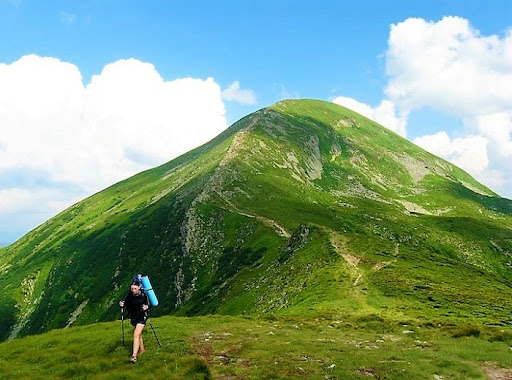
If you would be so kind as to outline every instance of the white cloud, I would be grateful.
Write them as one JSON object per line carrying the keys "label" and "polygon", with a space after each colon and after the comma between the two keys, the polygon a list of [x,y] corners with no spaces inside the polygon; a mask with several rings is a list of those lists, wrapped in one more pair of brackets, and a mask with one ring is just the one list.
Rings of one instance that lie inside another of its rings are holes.
{"label": "white cloud", "polygon": [[77,16],[74,14],[69,13],[64,11],[61,11],[60,14],[60,19],[63,24],[67,26],[70,26],[76,22]]}
{"label": "white cloud", "polygon": [[0,213],[12,212],[18,209],[22,204],[26,203],[29,198],[30,200],[30,193],[28,190],[20,188],[11,188],[7,189],[0,189]]}
{"label": "white cloud", "polygon": [[448,112],[457,116],[466,117],[503,111],[504,108],[512,108],[512,29],[502,39],[497,36],[483,36],[469,24],[468,20],[458,17],[446,17],[437,22],[428,22],[422,19],[411,18],[392,26],[388,42],[388,49],[386,55],[386,71],[390,78],[386,91],[387,97],[403,110],[410,110],[427,106]]}
{"label": "white cloud", "polygon": [[414,143],[434,154],[447,159],[456,165],[474,174],[482,174],[487,168],[489,164],[489,159],[487,153],[487,148],[488,140],[481,136],[470,136],[463,138],[457,138],[451,139],[445,131],[431,135],[427,135],[414,139]]}
{"label": "white cloud", "polygon": [[72,205],[84,197],[84,193],[79,195],[71,193],[66,189],[52,188],[33,188],[13,187],[0,189],[0,246],[4,245],[11,242],[29,229],[35,227],[64,209]]}
{"label": "white cloud", "polygon": [[[0,225],[0,229],[8,229],[16,214],[25,212],[29,208],[33,213],[40,214],[44,214],[50,216],[72,205],[81,199],[59,188],[40,188],[30,189],[18,187],[0,189],[0,215],[7,214],[11,214],[11,219],[7,220],[1,217]],[[16,219],[23,220],[24,215]]]}
{"label": "white cloud", "polygon": [[332,100],[332,102],[341,105],[354,111],[372,120],[405,137],[406,135],[407,114],[396,115],[398,114],[393,103],[388,100],[384,100],[375,108],[349,97],[339,96]]}
{"label": "white cloud", "polygon": [[508,159],[512,157],[512,142],[511,138],[512,130],[512,111],[510,112],[499,112],[492,114],[479,115],[475,117],[474,121],[480,133],[491,141],[493,148],[497,151],[498,155]]}
{"label": "white cloud", "polygon": [[512,198],[512,138],[512,28],[501,37],[496,35],[484,36],[465,19],[458,17],[445,17],[436,23],[417,18],[408,19],[391,27],[386,56],[386,69],[389,79],[385,92],[388,98],[402,112],[406,113],[425,107],[447,113],[462,120],[467,130],[457,132],[461,137],[451,140],[446,132],[442,135],[425,136],[415,140],[426,149],[455,163],[501,194]]}
{"label": "white cloud", "polygon": [[230,86],[222,91],[222,98],[228,101],[233,101],[241,104],[250,105],[256,104],[257,102],[255,92],[249,89],[240,89],[239,81],[234,81]]}
{"label": "white cloud", "polygon": [[500,194],[510,197],[510,180],[508,179],[512,174],[512,170],[507,163],[501,167],[492,162],[489,156],[491,152],[489,140],[481,136],[469,136],[462,138],[457,138],[451,139],[445,131],[432,135],[428,135],[416,138],[413,142],[428,151],[436,155],[444,158],[468,172],[477,180]]}
{"label": "white cloud", "polygon": [[[72,187],[75,194],[88,195],[140,171],[165,162],[211,139],[227,128],[220,86],[211,78],[205,79],[183,78],[170,81],[163,80],[153,65],[133,59],[121,60],[107,65],[100,74],[94,76],[89,85],[84,87],[79,69],[75,65],[52,58],[28,55],[10,64],[0,64],[0,182],[0,187],[5,192],[0,209],[0,219],[3,211],[23,203],[27,193],[19,190],[6,190],[10,173],[32,172],[45,179],[45,183],[25,190],[31,192],[30,197],[49,206],[52,202],[60,207],[69,205],[74,199],[65,199],[65,192],[54,189],[64,186]],[[30,202],[24,209],[30,211]]]}

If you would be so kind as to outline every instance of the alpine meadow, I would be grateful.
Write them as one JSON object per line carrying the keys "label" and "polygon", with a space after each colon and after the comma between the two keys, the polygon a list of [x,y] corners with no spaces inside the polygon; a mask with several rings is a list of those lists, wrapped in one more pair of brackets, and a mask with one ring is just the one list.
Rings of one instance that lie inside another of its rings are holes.
{"label": "alpine meadow", "polygon": [[[333,103],[315,100],[284,100],[242,118],[212,141],[163,165],[124,180],[72,206],[0,251],[0,328],[0,361],[7,377],[56,378],[132,378],[154,368],[156,377],[241,379],[276,378],[480,378],[512,375],[512,201],[498,196],[462,170],[357,113]],[[148,274],[161,303],[151,313],[164,347],[156,348],[149,331],[145,338],[151,351],[128,372],[125,368],[128,351],[121,347],[121,325],[118,301],[125,295],[130,277],[137,273]]]}

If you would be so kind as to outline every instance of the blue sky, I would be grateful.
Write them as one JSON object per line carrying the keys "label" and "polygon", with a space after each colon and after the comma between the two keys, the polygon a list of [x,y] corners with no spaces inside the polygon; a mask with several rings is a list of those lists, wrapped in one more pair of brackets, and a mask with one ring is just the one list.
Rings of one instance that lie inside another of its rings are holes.
{"label": "blue sky", "polygon": [[[512,5],[510,1],[194,1],[58,1],[0,0],[0,197],[0,244],[10,243],[67,206],[131,174],[166,161],[208,139],[245,114],[288,97],[318,98],[348,105],[378,121],[415,142],[463,167],[501,196],[512,197],[510,177],[512,106],[506,90],[481,87],[508,84],[512,77],[511,48]],[[175,112],[149,104],[153,117],[145,128],[144,110],[134,115],[107,96],[120,97],[114,88],[122,87],[127,103],[164,96],[170,102],[182,102]],[[193,121],[202,128],[181,124],[191,103],[206,110]],[[141,147],[136,143],[147,134],[168,140],[169,149],[160,141]],[[446,72],[448,78],[441,83],[428,79],[429,74],[441,79]],[[86,174],[79,179],[72,174],[73,168]],[[19,136],[34,136],[32,141],[22,143]],[[95,144],[89,161],[87,144]],[[475,104],[486,110],[475,112]]]}

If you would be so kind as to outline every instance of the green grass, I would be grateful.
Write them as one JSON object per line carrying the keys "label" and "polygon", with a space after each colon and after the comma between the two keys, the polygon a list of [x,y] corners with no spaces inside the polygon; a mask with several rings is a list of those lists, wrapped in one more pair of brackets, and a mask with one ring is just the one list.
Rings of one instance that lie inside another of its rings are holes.
{"label": "green grass", "polygon": [[297,379],[339,378],[362,379],[369,377],[395,379],[432,379],[435,375],[453,379],[485,379],[485,368],[493,368],[504,371],[512,368],[511,344],[512,330],[482,326],[461,326],[422,324],[417,320],[387,319],[374,314],[343,314],[333,319],[268,316],[264,317],[237,317],[221,316],[189,317],[164,317],[151,319],[162,345],[159,349],[149,326],[144,334],[147,350],[134,365],[128,363],[131,352],[131,329],[125,321],[126,347],[122,346],[121,321],[81,326],[18,339],[0,345],[0,366],[3,370],[2,377],[8,379],[28,378],[35,379],[133,379],[137,378],[186,379]]}

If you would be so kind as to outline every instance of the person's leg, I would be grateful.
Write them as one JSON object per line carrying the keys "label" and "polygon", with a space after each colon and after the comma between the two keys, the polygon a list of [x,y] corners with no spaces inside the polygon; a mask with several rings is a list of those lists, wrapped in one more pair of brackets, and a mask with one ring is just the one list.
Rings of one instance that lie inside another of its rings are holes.
{"label": "person's leg", "polygon": [[139,349],[141,353],[144,352],[145,352],[145,348],[143,342],[143,337],[142,333],[145,326],[146,325],[141,325],[143,326],[141,332],[140,336],[140,340]]}
{"label": "person's leg", "polygon": [[134,331],[133,340],[133,350],[132,357],[137,357],[137,353],[138,353],[141,341],[141,333],[145,326],[142,324],[137,324],[135,327]]}

